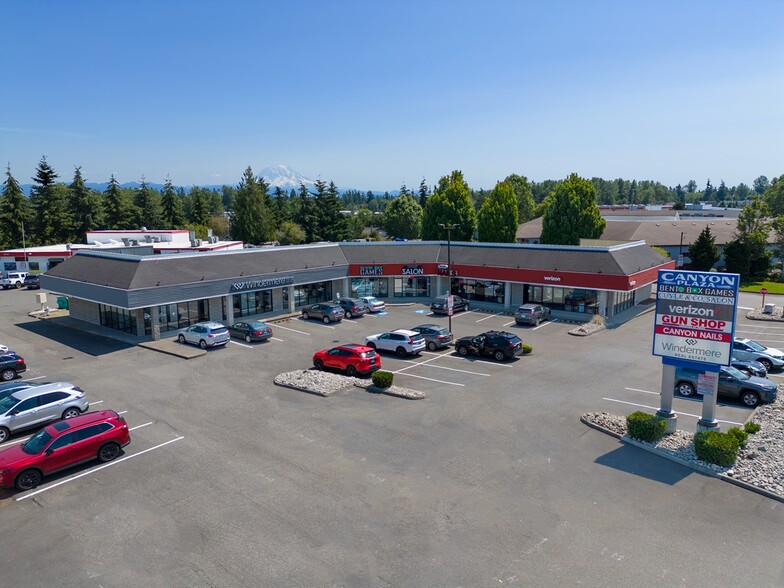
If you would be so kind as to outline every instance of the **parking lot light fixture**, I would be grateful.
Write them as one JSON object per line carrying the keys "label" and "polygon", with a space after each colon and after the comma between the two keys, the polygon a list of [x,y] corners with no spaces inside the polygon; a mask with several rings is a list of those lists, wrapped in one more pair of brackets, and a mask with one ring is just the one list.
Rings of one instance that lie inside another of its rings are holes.
{"label": "parking lot light fixture", "polygon": [[[452,296],[452,280],[451,257],[451,230],[452,230],[460,226],[459,224],[449,223],[439,223],[440,227],[446,230],[447,234],[447,252],[448,258],[447,262],[448,280],[448,284],[447,297]],[[452,318],[452,309],[449,307],[447,312],[448,318],[449,332],[452,333],[452,326],[451,322]],[[447,304],[449,303],[449,298],[447,298]]]}

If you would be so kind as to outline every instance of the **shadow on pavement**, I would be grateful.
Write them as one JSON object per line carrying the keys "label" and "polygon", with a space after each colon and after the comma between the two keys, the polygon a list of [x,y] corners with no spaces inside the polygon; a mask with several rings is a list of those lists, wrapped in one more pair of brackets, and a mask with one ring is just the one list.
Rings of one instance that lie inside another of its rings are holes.
{"label": "shadow on pavement", "polygon": [[695,471],[691,469],[674,463],[664,458],[651,454],[631,445],[624,444],[616,449],[596,459],[595,463],[669,485],[674,485]]}
{"label": "shadow on pavement", "polygon": [[136,343],[114,339],[95,333],[84,330],[75,329],[59,322],[63,319],[54,318],[46,320],[38,320],[17,324],[18,327],[33,333],[92,356],[100,356],[135,347]]}

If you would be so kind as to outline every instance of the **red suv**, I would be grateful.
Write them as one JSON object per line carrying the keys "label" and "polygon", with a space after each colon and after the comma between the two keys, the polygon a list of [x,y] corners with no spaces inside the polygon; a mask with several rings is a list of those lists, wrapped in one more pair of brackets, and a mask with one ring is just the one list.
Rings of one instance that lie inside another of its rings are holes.
{"label": "red suv", "polygon": [[327,350],[322,350],[315,353],[313,357],[313,364],[316,369],[320,370],[331,368],[345,371],[350,377],[359,374],[366,374],[381,369],[381,359],[374,349],[366,345],[352,344],[346,344]]}
{"label": "red suv", "polygon": [[19,490],[28,490],[37,486],[43,477],[67,468],[96,459],[101,462],[110,462],[122,454],[122,448],[131,442],[128,425],[123,418],[111,409],[97,412],[92,412],[65,420],[55,422],[42,429],[23,444],[0,451],[0,487],[9,487],[14,486]]}

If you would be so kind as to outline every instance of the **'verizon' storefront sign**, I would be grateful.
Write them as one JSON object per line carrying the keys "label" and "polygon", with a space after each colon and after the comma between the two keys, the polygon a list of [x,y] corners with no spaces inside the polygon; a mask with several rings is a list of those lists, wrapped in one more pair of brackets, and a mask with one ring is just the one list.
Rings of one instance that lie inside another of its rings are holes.
{"label": "'verizon' storefront sign", "polygon": [[739,275],[725,273],[669,270],[660,270],[658,274],[656,311],[653,344],[653,355],[714,365],[729,365],[731,361],[739,280]]}

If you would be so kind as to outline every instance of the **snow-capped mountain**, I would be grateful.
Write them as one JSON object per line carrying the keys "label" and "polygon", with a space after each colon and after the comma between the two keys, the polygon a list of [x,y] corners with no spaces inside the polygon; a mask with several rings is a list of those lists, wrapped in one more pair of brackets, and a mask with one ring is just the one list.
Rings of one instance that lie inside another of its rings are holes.
{"label": "snow-capped mountain", "polygon": [[279,187],[287,191],[299,189],[301,183],[305,185],[309,190],[315,186],[315,182],[285,165],[278,164],[262,169],[257,175],[263,177],[272,189]]}

